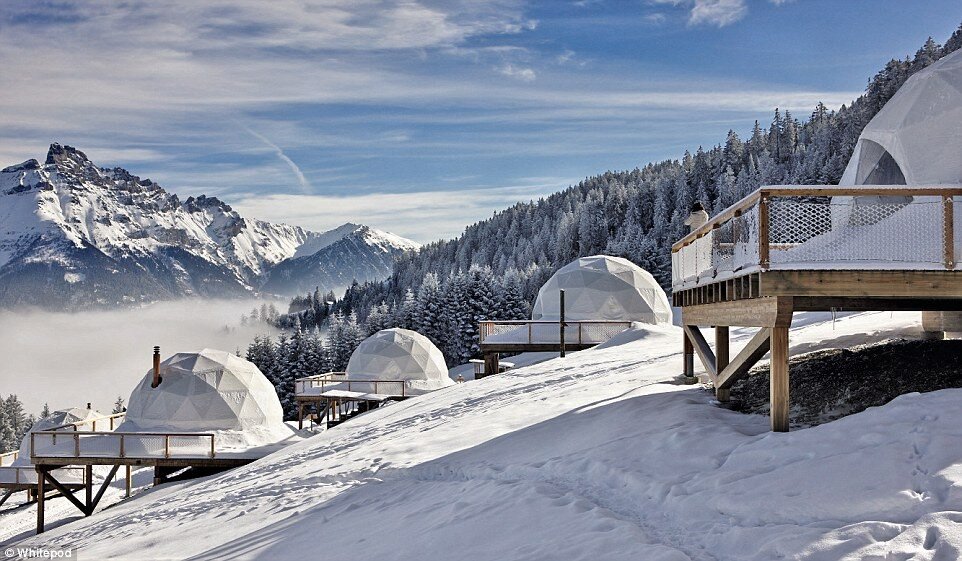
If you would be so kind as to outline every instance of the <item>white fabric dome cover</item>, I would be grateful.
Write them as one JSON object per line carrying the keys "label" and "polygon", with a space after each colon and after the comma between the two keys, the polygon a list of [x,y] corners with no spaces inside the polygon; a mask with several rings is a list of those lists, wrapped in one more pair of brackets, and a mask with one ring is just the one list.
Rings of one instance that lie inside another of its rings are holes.
{"label": "white fabric dome cover", "polygon": [[635,321],[653,324],[672,322],[672,311],[666,295],[651,274],[626,259],[601,255],[580,258],[559,269],[541,288],[532,311],[532,319],[555,321],[560,319],[559,289],[565,289],[565,320],[578,321],[600,320],[611,321]]}
{"label": "white fabric dome cover", "polygon": [[428,338],[416,332],[407,329],[393,328],[379,331],[362,342],[352,354],[346,369],[348,379],[364,381],[404,380],[408,389],[415,393],[434,390],[453,384],[442,353]]}
{"label": "white fabric dome cover", "polygon": [[183,431],[188,432],[257,430],[261,432],[284,431],[283,410],[273,386],[254,364],[231,353],[205,348],[198,353],[177,353],[161,363],[160,373],[162,380],[158,388],[152,388],[153,370],[149,371],[130,395],[125,422],[117,429],[121,431]]}
{"label": "white fabric dome cover", "polygon": [[962,141],[962,51],[955,51],[908,79],[864,129],[839,185],[905,184],[910,185],[962,184],[962,160],[959,156],[959,146]]}
{"label": "white fabric dome cover", "polygon": [[[24,437],[21,443],[17,460],[14,461],[12,465],[19,466],[30,465],[30,433],[40,431],[48,430],[69,424],[105,417],[108,416],[96,409],[76,408],[68,408],[70,409],[58,410],[53,412],[48,416],[35,422]],[[91,430],[90,427],[82,427],[82,430]]]}

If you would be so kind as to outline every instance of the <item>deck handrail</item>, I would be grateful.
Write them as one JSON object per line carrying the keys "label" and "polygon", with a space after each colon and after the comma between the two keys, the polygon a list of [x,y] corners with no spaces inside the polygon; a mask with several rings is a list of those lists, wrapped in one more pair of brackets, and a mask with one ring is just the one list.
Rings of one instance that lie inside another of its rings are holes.
{"label": "deck handrail", "polygon": [[345,372],[329,372],[329,373],[314,375],[295,379],[295,396],[310,395],[304,389],[320,387],[322,394],[326,385],[336,385],[347,391],[353,391],[351,386],[365,386],[374,390],[360,393],[369,393],[380,394],[379,388],[386,385],[392,385],[401,389],[400,393],[392,392],[384,395],[395,395],[401,397],[407,397],[406,389],[407,385],[406,380],[361,380],[348,378]]}
{"label": "deck handrail", "polygon": [[[682,289],[701,285],[708,276],[711,283],[725,275],[744,274],[777,266],[783,269],[814,267],[837,267],[859,269],[876,267],[935,268],[953,270],[957,267],[961,232],[955,225],[960,201],[952,199],[962,197],[962,185],[934,186],[875,185],[863,186],[787,185],[762,187],[726,209],[672,245],[673,288]],[[880,235],[906,235],[899,253],[887,253],[887,245],[873,243],[864,228],[886,221]],[[849,205],[833,201],[834,197],[865,202]],[[838,213],[836,208],[850,208],[847,215]],[[880,197],[866,201],[865,197]],[[907,206],[913,210],[901,212]],[[820,240],[807,245],[808,240]]]}
{"label": "deck handrail", "polygon": [[[479,342],[483,344],[490,335],[498,335],[494,333],[497,326],[521,327],[529,326],[523,341],[498,341],[503,343],[518,344],[535,344],[560,343],[560,332],[555,332],[544,340],[537,340],[532,326],[537,325],[556,325],[560,327],[560,320],[481,320],[479,324]],[[576,328],[576,340],[568,341],[567,332],[565,337],[566,343],[577,344],[598,344],[602,342],[593,337],[585,337],[585,327],[599,326],[616,328],[618,332],[630,328],[632,322],[628,321],[602,320],[565,320],[565,328]]]}
{"label": "deck handrail", "polygon": [[[167,432],[127,432],[105,431],[62,431],[50,430],[48,431],[38,431],[30,433],[30,450],[31,458],[67,458],[100,457],[82,454],[81,442],[84,438],[101,436],[107,438],[118,438],[119,453],[115,455],[108,455],[102,457],[131,458],[157,458],[159,455],[142,455],[128,453],[130,449],[127,445],[126,439],[153,438],[163,438],[164,450],[163,458],[171,458],[171,449],[170,442],[172,438],[193,438],[199,440],[206,439],[210,440],[209,452],[202,457],[214,458],[216,454],[215,445],[215,435],[211,433]],[[74,443],[72,455],[65,455],[59,449],[56,454],[48,453],[36,453],[36,438],[38,437],[51,437],[51,443],[55,446],[58,437],[72,439]]]}
{"label": "deck handrail", "polygon": [[[26,466],[0,466],[0,488],[11,485],[17,486],[24,485],[35,485],[37,482],[36,472],[36,467],[32,465]],[[85,469],[81,467],[64,466],[54,471],[60,474],[72,473],[75,478],[82,480],[85,476]],[[4,477],[4,474],[14,473],[12,478]],[[65,478],[61,476],[57,478],[64,482]]]}
{"label": "deck handrail", "polygon": [[676,252],[683,247],[689,245],[697,239],[705,235],[719,225],[730,220],[740,211],[747,209],[763,198],[781,197],[888,196],[962,196],[962,186],[927,186],[871,185],[846,187],[831,185],[820,186],[804,185],[783,185],[779,186],[765,186],[758,189],[711,218],[708,222],[686,235],[672,245],[672,252]]}
{"label": "deck handrail", "polygon": [[0,454],[0,467],[11,464],[18,459],[19,455],[19,450],[15,450],[13,451]]}
{"label": "deck handrail", "polygon": [[109,421],[111,431],[121,423],[115,421],[126,417],[126,411],[114,414],[96,417],[94,418],[81,420],[50,428],[44,430],[49,431],[59,431],[67,429],[78,430],[80,425],[92,425],[92,430],[96,431],[96,423],[102,421]]}

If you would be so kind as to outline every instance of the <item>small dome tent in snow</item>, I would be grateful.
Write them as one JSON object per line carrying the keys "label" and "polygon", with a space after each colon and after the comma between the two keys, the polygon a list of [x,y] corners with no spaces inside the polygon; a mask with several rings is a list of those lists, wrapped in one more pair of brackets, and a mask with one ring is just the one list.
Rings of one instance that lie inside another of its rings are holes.
{"label": "small dome tent in snow", "polygon": [[416,332],[407,329],[393,328],[379,331],[362,342],[352,354],[346,369],[348,379],[354,381],[405,381],[406,393],[415,394],[435,390],[455,383],[448,377],[448,370],[441,351],[426,337]]}
{"label": "small dome tent in snow", "polygon": [[[62,426],[107,417],[104,413],[94,409],[80,408],[70,408],[55,411],[46,417],[35,422],[24,437],[19,448],[18,457],[11,465],[30,465],[30,433],[50,430]],[[82,430],[91,430],[86,427]]]}
{"label": "small dome tent in snow", "polygon": [[279,434],[284,433],[283,410],[273,386],[254,364],[227,352],[209,349],[205,349],[197,353],[177,353],[160,364],[161,383],[156,387],[152,387],[153,371],[149,371],[130,395],[125,421],[117,430],[134,432],[171,430],[188,432],[221,431],[255,431]]}
{"label": "small dome tent in snow", "polygon": [[959,145],[962,140],[962,51],[955,51],[908,79],[862,131],[850,161],[839,185],[911,185],[962,184],[962,158],[958,157]]}
{"label": "small dome tent in snow", "polygon": [[609,321],[635,321],[653,324],[672,322],[672,311],[666,295],[651,274],[626,259],[601,255],[580,258],[559,269],[540,289],[532,313],[532,320],[560,320],[559,290],[565,289],[565,320],[578,321],[600,320]]}

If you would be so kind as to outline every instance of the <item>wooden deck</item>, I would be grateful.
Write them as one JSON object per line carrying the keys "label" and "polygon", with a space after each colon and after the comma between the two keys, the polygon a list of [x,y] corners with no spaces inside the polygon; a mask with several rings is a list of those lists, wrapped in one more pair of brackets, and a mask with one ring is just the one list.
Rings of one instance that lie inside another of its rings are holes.
{"label": "wooden deck", "polygon": [[631,326],[631,322],[621,321],[569,321],[520,320],[516,321],[481,321],[479,327],[480,348],[484,359],[484,369],[479,378],[502,371],[500,367],[500,355],[527,352],[557,352],[563,356],[565,352],[584,350],[605,342]]}
{"label": "wooden deck", "polygon": [[[719,401],[728,401],[732,385],[765,355],[771,351],[771,429],[782,432],[789,429],[788,332],[795,311],[962,311],[962,272],[959,268],[962,226],[958,227],[962,188],[878,186],[859,188],[793,186],[761,188],[673,245],[673,304],[682,308],[684,375],[693,377],[694,356],[698,356],[712,381]],[[741,353],[729,361],[729,326],[762,327]],[[715,327],[714,348],[705,338],[698,326]]]}
{"label": "wooden deck", "polygon": [[[215,435],[211,433],[141,432],[63,430],[35,431],[30,434],[31,461],[36,471],[35,489],[38,504],[37,534],[44,532],[44,504],[48,491],[53,488],[75,505],[86,516],[92,514],[107,488],[121,466],[125,467],[127,496],[130,493],[132,467],[154,467],[154,485],[162,483],[173,473],[187,468],[201,470],[207,473],[238,467],[256,460],[257,456],[218,452],[216,448]],[[94,495],[93,468],[97,465],[113,466],[99,489]],[[65,470],[84,470],[82,483],[60,481]],[[83,501],[75,496],[78,490],[85,490],[85,497]]]}
{"label": "wooden deck", "polygon": [[330,372],[322,374],[295,379],[295,402],[298,407],[298,424],[302,430],[306,412],[311,420],[318,422],[325,421],[328,427],[332,427],[359,414],[378,407],[385,401],[399,401],[410,397],[405,380],[351,380],[345,372]]}

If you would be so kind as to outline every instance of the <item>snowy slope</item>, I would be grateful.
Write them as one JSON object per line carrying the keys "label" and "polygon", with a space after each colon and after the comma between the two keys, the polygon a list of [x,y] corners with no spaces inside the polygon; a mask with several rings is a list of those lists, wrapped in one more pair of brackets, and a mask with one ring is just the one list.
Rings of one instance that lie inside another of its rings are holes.
{"label": "snowy slope", "polygon": [[[766,417],[742,415],[719,407],[699,388],[665,383],[678,373],[680,332],[675,326],[636,331],[607,346],[456,386],[369,413],[247,466],[218,477],[143,496],[26,542],[33,545],[78,546],[84,556],[101,559],[254,559],[307,558],[320,551],[333,558],[397,559],[724,560],[813,559],[954,559],[962,545],[962,389],[903,396],[887,405],[820,426],[785,434],[769,433]],[[854,315],[834,324],[818,315],[791,334],[797,350],[850,341],[860,330],[876,341],[894,332],[917,333],[917,314]],[[741,332],[735,350],[751,335]]]}
{"label": "snowy slope", "polygon": [[[246,219],[226,204],[213,197],[191,197],[183,201],[148,179],[141,179],[120,168],[98,168],[81,152],[71,147],[52,144],[43,165],[34,160],[0,170],[0,305],[38,305],[55,308],[138,303],[191,295],[219,297],[245,295],[261,287],[269,269],[292,257],[307,257],[353,235],[360,226],[349,225],[321,234],[286,225]],[[366,275],[372,267],[383,277],[383,261],[413,244],[402,239],[397,247],[386,243],[371,243],[372,251],[364,255],[352,254],[353,259],[371,259],[353,267]],[[384,233],[384,240],[396,241],[394,236]]]}

